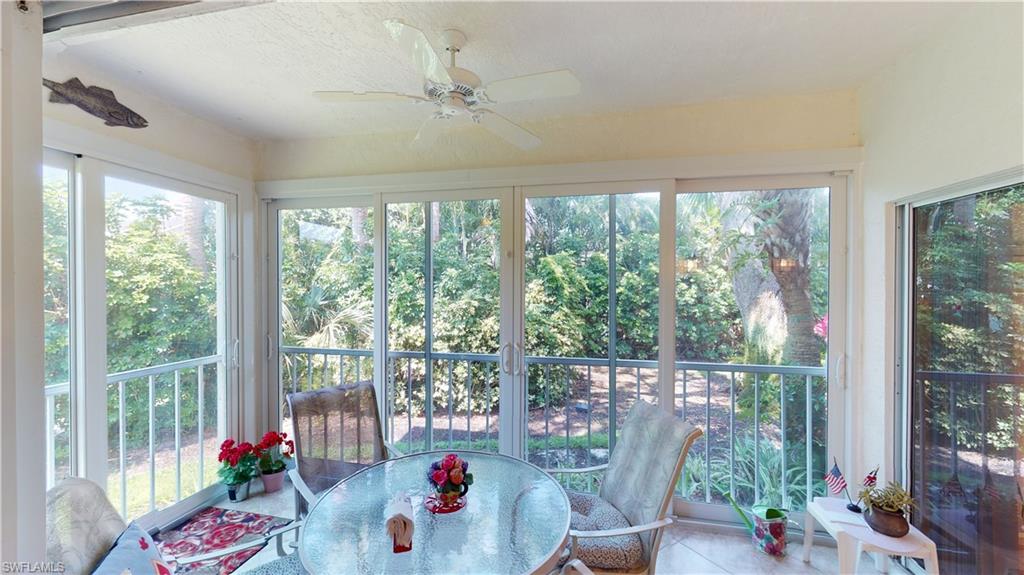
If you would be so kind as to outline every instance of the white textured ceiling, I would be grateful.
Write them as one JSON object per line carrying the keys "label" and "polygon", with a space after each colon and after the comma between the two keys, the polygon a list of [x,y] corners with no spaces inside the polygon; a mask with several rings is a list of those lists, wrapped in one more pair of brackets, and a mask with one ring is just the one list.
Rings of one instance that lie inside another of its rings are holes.
{"label": "white textured ceiling", "polygon": [[290,139],[415,130],[428,112],[427,106],[389,103],[329,104],[316,101],[310,94],[314,90],[392,91],[420,94],[421,79],[385,32],[382,20],[396,17],[422,29],[440,50],[440,30],[456,26],[470,38],[459,57],[459,65],[477,72],[483,82],[561,68],[571,68],[582,82],[583,94],[573,98],[501,105],[494,108],[515,121],[622,111],[677,104],[856,88],[877,70],[948,25],[970,6],[962,4],[792,3],[316,3],[282,2],[260,4],[48,43],[45,53],[66,69],[93,70],[243,135],[263,139]]}

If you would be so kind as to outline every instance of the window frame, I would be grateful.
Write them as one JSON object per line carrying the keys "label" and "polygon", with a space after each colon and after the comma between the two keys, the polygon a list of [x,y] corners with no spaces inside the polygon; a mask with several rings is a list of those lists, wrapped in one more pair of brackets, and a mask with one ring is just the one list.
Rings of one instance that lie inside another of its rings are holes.
{"label": "window frame", "polygon": [[[848,204],[849,180],[851,175],[837,172],[787,174],[785,175],[749,176],[678,180],[673,194],[671,206],[674,212],[677,195],[696,193],[737,192],[764,189],[829,187],[829,332],[826,370],[828,385],[827,420],[827,459],[834,457],[848,467],[853,464],[848,438],[849,404],[849,363],[846,358],[855,356],[850,346],[853,339],[849,318],[851,303],[848,293],[849,263]],[[726,506],[685,500],[675,496],[674,509],[677,515],[713,521],[735,522],[734,512]],[[672,278],[675,282],[675,222],[672,223]],[[794,513],[795,517],[802,518],[803,513]]]}
{"label": "window frame", "polygon": [[[221,357],[224,377],[218,384],[224,403],[218,411],[217,427],[228,436],[238,436],[242,419],[240,402],[243,391],[240,384],[241,365],[239,331],[240,306],[239,199],[237,194],[87,156],[77,156],[74,225],[76,232],[75,268],[76,338],[75,362],[77,367],[74,391],[75,399],[76,435],[73,449],[76,453],[75,475],[89,479],[105,489],[111,470],[107,467],[108,448],[107,419],[106,294],[106,202],[105,177],[118,178],[202,199],[216,201],[223,205],[223,275],[221,279],[224,298],[218,300],[218,353]],[[147,529],[172,524],[184,513],[216,498],[221,492],[219,484],[214,483],[170,505],[147,512],[134,519]]]}
{"label": "window frame", "polygon": [[[1024,165],[1008,169],[899,199],[889,204],[887,211],[891,218],[887,233],[893,249],[891,265],[887,267],[893,280],[888,290],[894,304],[894,320],[888,328],[892,336],[891,360],[887,362],[886,371],[892,382],[887,399],[893,407],[892,465],[894,480],[910,490],[912,441],[913,433],[912,402],[913,312],[913,264],[914,242],[913,213],[915,209],[1024,183]],[[913,559],[901,558],[900,564],[917,575],[923,575],[927,572]]]}

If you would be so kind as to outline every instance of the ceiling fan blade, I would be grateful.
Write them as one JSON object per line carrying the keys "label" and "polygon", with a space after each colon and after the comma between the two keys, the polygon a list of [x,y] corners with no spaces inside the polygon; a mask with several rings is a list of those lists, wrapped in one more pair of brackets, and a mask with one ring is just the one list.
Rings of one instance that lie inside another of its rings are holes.
{"label": "ceiling fan blade", "polygon": [[452,81],[444,65],[422,31],[406,24],[400,20],[390,18],[383,23],[392,37],[412,59],[414,64],[427,80],[440,84],[452,84]]}
{"label": "ceiling fan blade", "polygon": [[529,75],[492,82],[484,88],[484,93],[489,101],[497,103],[571,96],[578,94],[581,88],[580,82],[569,69],[559,70]]}
{"label": "ceiling fan blade", "polygon": [[363,92],[341,91],[317,91],[312,94],[318,99],[325,102],[374,102],[391,101],[416,103],[426,101],[425,98],[409,95],[391,92]]}
{"label": "ceiling fan blade", "polygon": [[451,120],[443,117],[431,116],[421,126],[411,144],[413,148],[420,149],[426,149],[434,145],[442,133],[448,130],[452,124]]}
{"label": "ceiling fan blade", "polygon": [[542,142],[540,138],[498,114],[489,110],[479,110],[479,114],[474,117],[477,123],[497,136],[522,149],[527,150],[537,147]]}

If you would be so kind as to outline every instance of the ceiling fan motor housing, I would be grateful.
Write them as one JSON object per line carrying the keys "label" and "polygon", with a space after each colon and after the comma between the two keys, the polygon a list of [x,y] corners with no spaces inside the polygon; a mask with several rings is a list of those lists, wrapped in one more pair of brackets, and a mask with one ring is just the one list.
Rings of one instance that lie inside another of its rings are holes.
{"label": "ceiling fan motor housing", "polygon": [[[450,67],[446,69],[452,81],[451,85],[437,83],[427,80],[424,86],[424,93],[427,98],[438,103],[443,107],[464,108],[475,106],[480,102],[477,92],[481,84],[478,76],[471,71],[458,67]],[[451,113],[457,113],[453,109]]]}

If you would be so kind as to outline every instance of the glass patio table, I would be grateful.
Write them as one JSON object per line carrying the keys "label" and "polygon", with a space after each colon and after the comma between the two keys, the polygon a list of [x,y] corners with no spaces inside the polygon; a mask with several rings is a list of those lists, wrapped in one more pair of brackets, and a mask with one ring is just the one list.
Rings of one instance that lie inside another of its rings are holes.
{"label": "glass patio table", "polygon": [[[434,515],[423,506],[424,499],[433,492],[426,476],[431,463],[441,459],[448,451],[433,451],[387,460],[364,469],[343,480],[323,495],[310,511],[302,528],[298,552],[304,568],[312,574],[359,573],[450,573],[497,574],[548,573],[555,567],[568,538],[570,511],[567,495],[558,482],[532,464],[508,456],[468,451],[454,451],[466,461],[475,481],[466,495],[466,507],[453,513]],[[412,551],[394,554],[391,539],[385,528],[385,510],[392,498],[403,491],[412,498],[414,529]]]}

